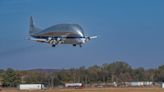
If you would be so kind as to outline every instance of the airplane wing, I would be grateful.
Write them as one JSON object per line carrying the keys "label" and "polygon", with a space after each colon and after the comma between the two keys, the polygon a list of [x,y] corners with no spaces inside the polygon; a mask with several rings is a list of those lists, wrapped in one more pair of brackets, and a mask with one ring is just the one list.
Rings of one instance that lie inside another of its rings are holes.
{"label": "airplane wing", "polygon": [[93,36],[89,37],[90,41],[92,39],[98,38],[98,36]]}
{"label": "airplane wing", "polygon": [[31,37],[30,37],[27,39],[39,42],[49,42],[45,39],[38,39]]}
{"label": "airplane wing", "polygon": [[90,40],[97,38],[99,36],[88,36],[90,37],[86,37],[85,40],[87,42]]}

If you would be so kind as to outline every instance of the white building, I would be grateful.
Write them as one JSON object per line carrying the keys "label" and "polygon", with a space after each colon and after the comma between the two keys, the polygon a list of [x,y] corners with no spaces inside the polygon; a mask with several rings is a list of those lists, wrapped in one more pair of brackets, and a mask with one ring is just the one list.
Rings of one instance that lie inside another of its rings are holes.
{"label": "white building", "polygon": [[81,83],[65,83],[65,87],[82,87],[84,85]]}
{"label": "white building", "polygon": [[20,84],[18,88],[20,89],[18,90],[38,90],[45,89],[45,86],[42,84]]}
{"label": "white building", "polygon": [[130,86],[143,86],[143,82],[130,82]]}
{"label": "white building", "polygon": [[162,83],[162,88],[164,88],[164,83]]}
{"label": "white building", "polygon": [[137,87],[142,86],[152,86],[153,84],[153,82],[144,81],[142,82],[126,82],[127,86],[137,86],[135,87],[139,86]]}

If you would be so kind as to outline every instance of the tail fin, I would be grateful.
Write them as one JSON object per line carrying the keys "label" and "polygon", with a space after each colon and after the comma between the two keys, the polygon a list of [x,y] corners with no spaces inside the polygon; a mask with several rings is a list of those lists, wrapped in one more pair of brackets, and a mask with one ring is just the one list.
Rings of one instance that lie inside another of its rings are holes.
{"label": "tail fin", "polygon": [[34,32],[34,28],[33,19],[31,15],[30,20],[30,24],[29,29],[30,27],[29,34],[32,34]]}
{"label": "tail fin", "polygon": [[42,30],[40,29],[35,27],[34,25],[32,15],[30,18],[30,23],[29,28],[30,26],[29,34],[31,35],[36,32]]}
{"label": "tail fin", "polygon": [[34,27],[32,15],[30,18],[30,27]]}

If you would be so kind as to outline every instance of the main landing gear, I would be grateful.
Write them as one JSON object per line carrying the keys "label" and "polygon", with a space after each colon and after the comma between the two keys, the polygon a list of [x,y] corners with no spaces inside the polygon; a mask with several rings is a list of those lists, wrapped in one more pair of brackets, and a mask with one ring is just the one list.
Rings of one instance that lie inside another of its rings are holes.
{"label": "main landing gear", "polygon": [[[73,44],[74,47],[78,45],[77,44]],[[82,47],[82,44],[79,44],[80,47]]]}
{"label": "main landing gear", "polygon": [[55,47],[57,45],[53,44],[52,47]]}
{"label": "main landing gear", "polygon": [[73,44],[74,48],[76,45],[77,44]]}

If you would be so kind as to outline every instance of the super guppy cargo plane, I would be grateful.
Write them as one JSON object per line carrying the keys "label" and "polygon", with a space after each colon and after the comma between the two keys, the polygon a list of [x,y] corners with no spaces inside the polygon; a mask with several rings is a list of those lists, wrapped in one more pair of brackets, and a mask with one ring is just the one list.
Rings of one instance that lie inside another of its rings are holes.
{"label": "super guppy cargo plane", "polygon": [[77,24],[58,24],[47,28],[42,30],[43,29],[40,29],[34,26],[33,21],[32,15],[30,18],[30,26],[29,35],[31,36],[30,39],[31,40],[33,40],[39,42],[48,43],[52,45],[52,47],[54,47],[59,44],[70,44],[74,46],[79,45],[81,47],[83,46],[81,45],[87,42],[92,39],[97,38],[97,36],[90,36],[90,37],[85,35],[83,30],[81,26]]}

